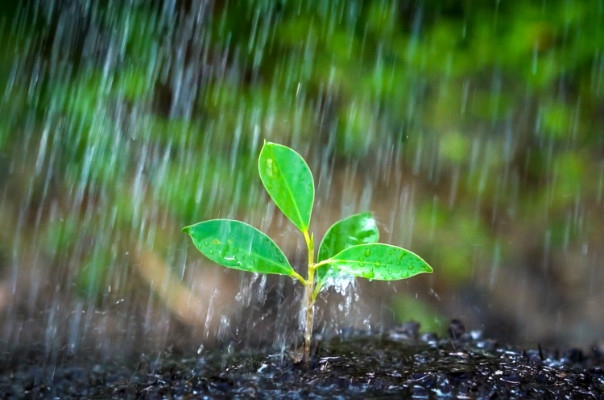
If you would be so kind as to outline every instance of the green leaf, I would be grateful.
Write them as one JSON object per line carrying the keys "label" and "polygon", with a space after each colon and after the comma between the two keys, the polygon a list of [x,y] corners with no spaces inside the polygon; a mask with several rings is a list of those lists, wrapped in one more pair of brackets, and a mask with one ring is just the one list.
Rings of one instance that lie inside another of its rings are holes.
{"label": "green leaf", "polygon": [[[317,262],[326,260],[347,248],[357,245],[375,243],[379,241],[379,232],[375,220],[370,213],[362,213],[348,217],[337,222],[328,229],[319,247]],[[317,270],[317,281],[322,282],[328,274],[335,273],[339,271],[328,264],[319,267]]]}
{"label": "green leaf", "polygon": [[385,244],[373,243],[375,244],[364,244],[350,247],[333,256],[329,264],[348,274],[369,279],[382,280],[392,280],[405,279],[421,273],[431,273],[433,270],[426,262],[417,255],[407,250],[398,247]]}
{"label": "green leaf", "polygon": [[258,165],[260,177],[264,186],[272,199],[289,220],[302,232],[308,232],[314,198],[314,186],[312,174],[308,166],[302,157],[292,149],[282,145],[266,142],[263,147],[259,157]]}
{"label": "green leaf", "polygon": [[234,220],[224,219],[216,219],[202,222],[183,228],[183,232],[189,234],[196,248],[208,258],[224,267],[257,273],[278,274],[292,276],[294,272],[287,259],[279,247],[266,235],[249,224]]}
{"label": "green leaf", "polygon": [[379,233],[375,219],[368,213],[360,213],[345,218],[333,224],[327,231],[319,247],[317,262],[323,261],[345,249],[357,245],[375,243],[379,240]]}
{"label": "green leaf", "polygon": [[110,253],[97,248],[88,258],[79,272],[76,281],[76,288],[80,295],[91,301],[97,302],[102,299],[104,290],[111,267],[114,261]]}

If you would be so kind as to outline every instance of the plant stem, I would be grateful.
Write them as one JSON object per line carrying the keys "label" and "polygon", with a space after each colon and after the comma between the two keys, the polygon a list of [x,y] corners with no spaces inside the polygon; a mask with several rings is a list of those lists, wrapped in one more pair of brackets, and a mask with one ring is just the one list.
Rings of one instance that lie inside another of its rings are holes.
{"label": "plant stem", "polygon": [[307,366],[308,366],[310,358],[310,348],[312,336],[313,324],[313,312],[315,296],[314,293],[315,289],[314,274],[315,270],[314,261],[314,237],[305,231],[304,236],[307,244],[308,254],[308,274],[305,286],[305,298],[306,302],[305,306],[306,312],[305,330],[304,337],[304,359]]}
{"label": "plant stem", "polygon": [[294,271],[293,270],[292,275],[295,279],[297,279],[305,286],[307,285],[307,281],[300,275]]}

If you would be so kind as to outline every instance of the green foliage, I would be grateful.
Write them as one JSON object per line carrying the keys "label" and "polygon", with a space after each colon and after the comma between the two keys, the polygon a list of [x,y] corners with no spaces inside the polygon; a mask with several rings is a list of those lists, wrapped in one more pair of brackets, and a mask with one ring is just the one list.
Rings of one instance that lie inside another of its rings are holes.
{"label": "green foliage", "polygon": [[[336,276],[335,270],[358,277],[380,280],[392,280],[405,279],[421,273],[432,273],[432,268],[416,254],[396,246],[374,243],[380,238],[376,223],[369,213],[357,214],[335,223],[328,231],[319,248],[318,263],[314,264],[314,239],[308,232],[314,196],[314,186],[311,172],[303,158],[289,147],[268,142],[264,144],[259,156],[258,167],[262,183],[272,199],[293,224],[303,233],[308,249],[308,275],[306,279],[293,270],[282,251],[269,237],[252,226],[235,220],[219,219],[202,222],[183,228],[183,232],[189,234],[196,248],[209,259],[227,268],[259,273],[288,275],[299,280],[306,288],[306,312],[305,357],[308,362],[314,300],[326,276]],[[316,271],[318,280],[313,279]]]}
{"label": "green foliage", "polygon": [[451,132],[451,133],[442,137],[441,142],[441,157],[445,160],[455,164],[460,164],[465,162],[470,151],[470,141],[468,137],[458,132]]}
{"label": "green foliage", "polygon": [[448,282],[459,284],[470,279],[472,272],[471,266],[477,257],[491,261],[489,252],[493,247],[488,230],[480,220],[473,218],[470,211],[459,207],[452,210],[437,203],[428,202],[417,209],[417,233],[419,237],[431,238],[431,245],[422,248],[422,252],[431,260],[439,265],[439,276],[443,277]]}
{"label": "green foliage", "polygon": [[261,151],[258,163],[260,177],[265,188],[275,203],[291,222],[302,232],[307,232],[310,222],[314,196],[314,184],[310,170],[302,157],[292,150],[284,146],[272,143],[266,143]]}
{"label": "green foliage", "polygon": [[78,237],[79,230],[79,226],[76,218],[71,216],[64,219],[52,221],[45,228],[42,232],[41,242],[42,246],[46,253],[54,255],[67,253],[76,241]]}
{"label": "green foliage", "polygon": [[[375,220],[370,213],[361,213],[343,219],[337,222],[330,227],[325,234],[319,247],[317,259],[318,262],[325,261],[345,249],[356,245],[374,243],[378,242],[379,238],[379,232]],[[322,283],[328,273],[337,273],[338,269],[332,268],[327,264],[317,268],[317,281]]]}
{"label": "green foliage", "polygon": [[320,245],[318,253],[317,261],[323,261],[328,259],[345,249],[356,245],[363,244],[376,243],[379,239],[379,232],[375,221],[370,213],[360,213],[343,219],[337,222],[330,227],[326,233]]}
{"label": "green foliage", "polygon": [[[355,276],[379,280],[393,280],[404,279],[423,272],[432,272],[431,268],[418,256],[411,252],[394,246],[375,243],[380,237],[375,221],[368,212],[349,217],[334,224],[328,231],[319,249],[318,264],[311,267],[326,271],[332,267]],[[217,219],[203,222],[183,228],[183,232],[189,234],[194,244],[205,256],[223,266],[252,272],[281,274],[294,276],[293,271],[282,252],[270,238],[250,225],[234,220]],[[289,219],[304,234],[308,242],[308,228],[314,195],[314,188],[312,175],[304,159],[297,153],[288,147],[268,142],[264,145],[259,157],[259,173],[263,184],[270,196]],[[318,277],[325,277],[325,272]],[[311,260],[314,255],[308,254]]]}
{"label": "green foliage", "polygon": [[112,261],[108,254],[99,250],[87,258],[84,262],[83,267],[78,273],[76,281],[76,289],[80,292],[82,296],[90,300],[97,301],[101,300],[103,290],[108,278],[109,271]]}
{"label": "green foliage", "polygon": [[449,321],[446,316],[439,314],[438,311],[432,308],[423,301],[418,299],[414,296],[406,294],[400,294],[395,300],[392,306],[396,316],[400,318],[400,322],[405,322],[411,320],[419,323],[422,331],[429,332],[434,332],[440,335],[446,333],[446,329]]}
{"label": "green foliage", "polygon": [[259,273],[272,274],[293,275],[293,270],[282,251],[269,237],[252,226],[239,221],[222,219],[202,222],[183,228],[183,232],[189,234],[196,248],[212,261],[229,268]]}
{"label": "green foliage", "polygon": [[376,243],[353,246],[344,250],[332,257],[328,262],[332,266],[352,275],[369,279],[382,280],[392,280],[405,279],[421,273],[431,273],[433,270],[425,261],[415,254],[407,250],[394,246]]}

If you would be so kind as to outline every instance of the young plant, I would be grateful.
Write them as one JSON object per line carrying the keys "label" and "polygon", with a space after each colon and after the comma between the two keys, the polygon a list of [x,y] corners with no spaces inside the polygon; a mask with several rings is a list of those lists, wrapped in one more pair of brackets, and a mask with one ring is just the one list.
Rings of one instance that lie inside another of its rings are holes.
{"label": "young plant", "polygon": [[321,287],[326,286],[340,275],[347,275],[378,280],[392,280],[405,279],[421,273],[432,273],[432,268],[416,254],[399,247],[378,243],[379,235],[376,222],[369,213],[356,214],[337,222],[329,228],[319,246],[316,263],[313,234],[309,233],[309,228],[315,192],[312,174],[304,159],[292,149],[282,145],[265,142],[260,154],[258,164],[260,178],[269,195],[283,213],[303,234],[308,252],[308,265],[306,279],[294,270],[281,250],[272,239],[251,225],[236,220],[216,219],[202,222],[183,228],[183,232],[189,234],[196,248],[209,259],[225,267],[257,273],[287,275],[301,282],[305,289],[303,308],[306,317],[304,325],[304,358],[308,363],[313,325],[313,306]]}

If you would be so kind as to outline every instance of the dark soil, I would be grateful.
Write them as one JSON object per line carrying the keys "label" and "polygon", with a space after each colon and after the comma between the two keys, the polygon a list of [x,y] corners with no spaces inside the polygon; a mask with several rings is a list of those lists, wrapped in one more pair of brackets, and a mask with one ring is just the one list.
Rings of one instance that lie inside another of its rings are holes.
{"label": "dark soil", "polygon": [[459,321],[453,321],[450,327],[450,337],[442,340],[433,334],[418,334],[418,324],[410,323],[381,334],[350,332],[336,339],[318,341],[310,367],[295,362],[288,354],[253,352],[217,352],[201,357],[180,357],[173,355],[153,358],[147,357],[132,365],[105,363],[63,361],[50,368],[37,367],[22,360],[10,369],[4,363],[0,379],[0,398],[103,398],[180,399],[203,398],[315,399],[352,398],[364,399],[405,398],[435,399],[440,398],[485,399],[520,398],[549,399],[604,399],[604,355],[601,349],[594,348],[587,353],[574,348],[563,351],[525,350],[499,346],[495,341],[483,339],[479,331],[467,332]]}

